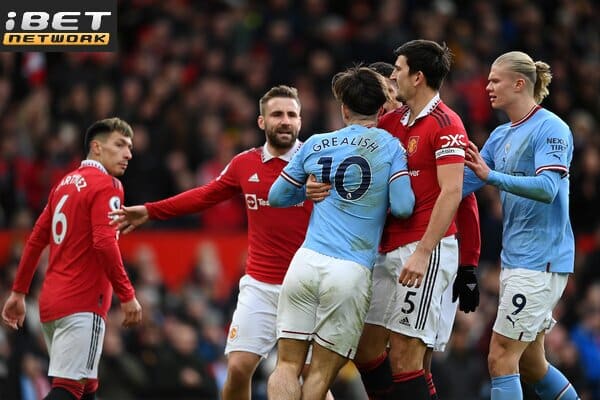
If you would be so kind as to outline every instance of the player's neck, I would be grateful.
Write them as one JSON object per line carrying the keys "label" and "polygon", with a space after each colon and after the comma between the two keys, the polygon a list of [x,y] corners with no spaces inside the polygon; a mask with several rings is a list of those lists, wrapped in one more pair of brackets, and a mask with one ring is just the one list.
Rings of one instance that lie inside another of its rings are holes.
{"label": "player's neck", "polygon": [[368,128],[375,127],[377,124],[377,120],[372,118],[365,119],[353,118],[352,119],[348,119],[345,121],[347,126],[354,125],[360,125]]}
{"label": "player's neck", "polygon": [[506,106],[504,110],[507,114],[511,122],[511,123],[515,123],[523,119],[527,115],[538,105],[533,98],[528,97],[521,99]]}
{"label": "player's neck", "polygon": [[438,92],[427,87],[422,90],[417,90],[414,96],[410,99],[406,101],[406,105],[410,108],[409,126],[416,118],[435,96]]}

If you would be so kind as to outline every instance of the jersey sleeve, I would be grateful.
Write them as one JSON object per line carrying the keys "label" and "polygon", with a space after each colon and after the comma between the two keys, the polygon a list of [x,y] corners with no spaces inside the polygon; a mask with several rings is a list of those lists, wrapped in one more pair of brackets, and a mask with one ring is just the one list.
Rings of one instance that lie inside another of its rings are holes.
{"label": "jersey sleeve", "polygon": [[561,121],[557,119],[550,119],[545,121],[541,127],[539,132],[535,137],[533,142],[534,150],[535,173],[538,175],[544,171],[550,170],[558,172],[563,177],[569,173],[570,155],[573,151],[572,138],[569,128]]}
{"label": "jersey sleeve", "polygon": [[174,217],[196,213],[207,209],[240,193],[241,189],[237,173],[238,164],[235,157],[224,169],[218,177],[207,184],[203,186],[188,190],[175,196],[156,202],[150,202],[145,204],[150,218],[163,220]]}
{"label": "jersey sleeve", "polygon": [[412,190],[408,173],[407,158],[406,151],[402,145],[398,140],[394,139],[391,143],[392,149],[392,162],[390,171],[389,184],[390,185],[389,196],[390,208],[393,215],[399,218],[406,218],[412,214],[415,202],[414,194]]}
{"label": "jersey sleeve", "polygon": [[304,187],[308,175],[304,168],[305,150],[309,145],[308,140],[298,151],[293,157],[286,167],[282,171],[280,175],[274,182],[269,191],[268,200],[270,205],[274,207],[285,207],[294,205],[300,203],[306,199]]}
{"label": "jersey sleeve", "polygon": [[433,139],[433,148],[437,165],[441,165],[457,163],[464,163],[465,151],[468,141],[467,136],[463,129],[453,125],[451,125],[435,133]]}
{"label": "jersey sleeve", "polygon": [[111,178],[112,182],[105,180],[97,192],[93,193],[93,197],[90,202],[93,248],[100,262],[104,267],[106,275],[112,286],[117,296],[122,303],[132,300],[135,295],[133,287],[126,273],[117,241],[118,232],[114,227],[109,225],[110,219],[108,212],[119,209],[123,201],[123,190],[121,184],[116,178]]}
{"label": "jersey sleeve", "polygon": [[51,224],[50,208],[47,204],[37,220],[34,226],[33,230],[26,243],[16,274],[12,289],[14,291],[27,294],[29,290],[37,265],[41,253],[45,247],[49,244]]}
{"label": "jersey sleeve", "polygon": [[475,194],[471,194],[462,200],[457,211],[456,219],[456,223],[458,231],[459,243],[459,264],[466,266],[478,266],[480,256],[481,244],[479,213]]}

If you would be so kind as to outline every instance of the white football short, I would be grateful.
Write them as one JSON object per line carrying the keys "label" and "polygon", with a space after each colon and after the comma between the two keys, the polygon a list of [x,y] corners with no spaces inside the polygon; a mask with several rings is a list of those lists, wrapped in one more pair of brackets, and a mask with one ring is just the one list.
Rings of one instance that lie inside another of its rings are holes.
{"label": "white football short", "polygon": [[300,248],[292,260],[284,280],[279,301],[279,314],[277,320],[277,337],[309,341],[313,340],[320,345],[345,357],[353,359],[361,334],[371,295],[371,271],[366,267],[355,262],[327,256],[305,248]]}
{"label": "white football short", "polygon": [[47,347],[50,360],[48,375],[54,377],[64,378],[78,381],[85,378],[97,379],[99,361],[101,356],[105,332],[105,322],[99,315],[89,312],[82,312],[69,315],[53,321],[42,323],[42,330]]}
{"label": "white football short", "polygon": [[456,302],[452,302],[452,292],[454,280],[452,280],[442,295],[441,304],[441,309],[438,328],[437,335],[433,348],[434,351],[439,352],[444,352],[453,330],[453,326],[458,306],[458,299]]}
{"label": "white football short", "polygon": [[237,305],[232,318],[225,350],[225,354],[235,351],[241,351],[257,354],[264,358],[275,347],[277,339],[276,330],[277,308],[281,285],[261,282],[248,275],[244,275],[239,282],[239,292]]}
{"label": "white football short", "polygon": [[[455,279],[458,267],[458,244],[455,236],[449,236],[442,239],[431,255],[428,267],[420,287],[407,287],[399,284],[395,285],[385,317],[387,328],[394,332],[415,338],[420,338],[428,347],[435,348],[441,326],[442,298],[447,289]],[[418,242],[413,242],[390,252],[386,254],[386,263],[390,263],[397,268],[398,277],[403,265],[414,252]]]}
{"label": "white football short", "polygon": [[509,338],[525,342],[532,342],[540,332],[550,330],[556,322],[552,316],[552,311],[559,300],[567,284],[569,274],[538,271],[521,268],[502,268],[500,275],[500,297],[498,311],[493,331]]}

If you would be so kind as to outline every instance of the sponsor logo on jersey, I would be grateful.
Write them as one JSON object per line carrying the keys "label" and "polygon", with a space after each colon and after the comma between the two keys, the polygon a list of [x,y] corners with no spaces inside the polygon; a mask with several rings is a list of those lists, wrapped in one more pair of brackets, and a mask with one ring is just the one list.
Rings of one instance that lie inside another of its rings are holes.
{"label": "sponsor logo on jersey", "polygon": [[461,133],[457,134],[451,134],[445,135],[440,137],[440,140],[444,141],[444,143],[442,143],[441,148],[456,147],[463,147],[467,146],[464,140],[465,135]]}
{"label": "sponsor logo on jersey", "polygon": [[409,137],[407,145],[407,154],[410,156],[414,154],[417,150],[418,140],[419,142],[419,137],[417,136],[412,136],[410,137]]}
{"label": "sponsor logo on jersey", "polygon": [[245,197],[246,202],[248,209],[252,210],[256,210],[258,209],[258,205],[257,198],[255,194],[246,194]]}

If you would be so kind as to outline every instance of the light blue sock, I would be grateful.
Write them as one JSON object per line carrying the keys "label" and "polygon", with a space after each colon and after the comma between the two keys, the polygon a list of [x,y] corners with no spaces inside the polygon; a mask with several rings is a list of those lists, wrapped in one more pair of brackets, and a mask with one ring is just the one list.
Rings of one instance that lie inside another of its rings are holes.
{"label": "light blue sock", "polygon": [[575,400],[579,398],[574,388],[564,375],[560,371],[550,364],[549,364],[547,373],[541,380],[533,385],[536,393],[542,400]]}
{"label": "light blue sock", "polygon": [[491,393],[491,400],[523,400],[523,395],[520,382],[520,374],[515,374],[513,375],[508,375],[497,377],[491,379],[492,384]]}

